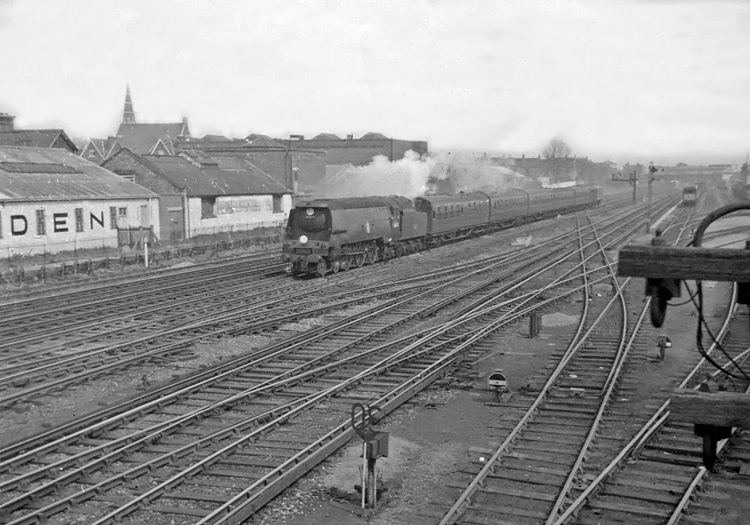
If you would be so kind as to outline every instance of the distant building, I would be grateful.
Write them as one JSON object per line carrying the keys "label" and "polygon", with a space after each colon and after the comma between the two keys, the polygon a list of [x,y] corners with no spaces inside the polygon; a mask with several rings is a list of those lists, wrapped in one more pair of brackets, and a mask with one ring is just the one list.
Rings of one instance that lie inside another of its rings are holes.
{"label": "distant building", "polygon": [[31,129],[19,130],[15,129],[14,123],[15,117],[6,113],[0,113],[0,146],[12,146],[31,147],[63,149],[73,153],[78,153],[78,148],[75,144],[62,129]]}
{"label": "distant building", "polygon": [[138,155],[124,148],[105,161],[104,167],[158,194],[160,205],[161,238],[174,240],[191,238],[199,235],[252,230],[261,227],[279,227],[285,223],[292,205],[291,191],[244,158],[214,158],[199,152],[183,152],[178,155]]}
{"label": "distant building", "polygon": [[85,159],[98,164],[102,164],[105,160],[109,158],[122,148],[119,139],[116,137],[110,137],[106,139],[88,139],[88,140],[81,150],[80,156]]}
{"label": "distant building", "polygon": [[500,158],[494,157],[493,160],[503,166],[532,179],[547,178],[552,182],[568,181],[576,179],[576,158],[572,157],[549,159],[537,157],[516,157]]}
{"label": "distant building", "polygon": [[299,148],[320,150],[325,151],[325,165],[340,165],[351,164],[355,166],[364,166],[370,164],[375,156],[381,155],[392,161],[403,158],[407,151],[413,151],[421,156],[429,153],[427,141],[414,141],[389,138],[382,134],[370,132],[356,139],[352,134],[343,139],[332,133],[321,133],[310,139],[306,139],[301,135],[291,135],[289,139],[275,139],[280,142],[288,142]]}
{"label": "distant building", "polygon": [[731,173],[732,169],[732,164],[720,164],[704,166],[693,166],[682,164],[674,167],[670,166],[664,167],[662,171],[657,171],[656,177],[668,180],[677,180],[684,183],[711,182],[717,182],[723,179],[723,175]]}
{"label": "distant building", "polygon": [[123,243],[121,233],[127,240],[130,229],[159,231],[158,203],[156,194],[64,149],[0,146],[0,257],[23,256],[86,249],[116,248]]}
{"label": "distant building", "polygon": [[245,159],[271,176],[278,182],[288,188],[293,193],[307,193],[317,186],[325,177],[326,165],[325,160],[326,154],[324,150],[303,147],[294,141],[272,139],[264,135],[250,135],[242,139],[228,139],[211,135],[198,139],[192,138],[180,142],[177,150],[187,152],[202,152],[215,158],[232,158]]}

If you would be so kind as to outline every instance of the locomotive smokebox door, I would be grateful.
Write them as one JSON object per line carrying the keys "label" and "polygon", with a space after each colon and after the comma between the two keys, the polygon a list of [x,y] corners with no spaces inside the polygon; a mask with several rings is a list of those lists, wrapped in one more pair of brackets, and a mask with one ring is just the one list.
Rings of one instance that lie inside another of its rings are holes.
{"label": "locomotive smokebox door", "polygon": [[494,389],[498,392],[507,392],[507,378],[503,370],[497,369],[489,375],[488,380],[488,386]]}

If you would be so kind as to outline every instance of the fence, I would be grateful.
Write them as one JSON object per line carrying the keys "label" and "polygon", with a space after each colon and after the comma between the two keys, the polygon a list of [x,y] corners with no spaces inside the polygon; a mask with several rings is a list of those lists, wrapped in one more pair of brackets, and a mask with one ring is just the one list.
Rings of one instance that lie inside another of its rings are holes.
{"label": "fence", "polygon": [[[0,259],[0,284],[12,284],[18,286],[31,283],[45,282],[50,279],[59,279],[68,276],[89,275],[98,270],[119,270],[138,265],[145,265],[144,252],[140,249],[132,249],[128,244],[116,249],[103,244],[101,248],[42,254],[28,257],[12,256],[4,261]],[[204,235],[186,241],[160,242],[155,246],[149,245],[148,256],[148,267],[157,267],[169,261],[185,258],[211,258],[222,252],[255,247],[276,248],[281,239],[282,228],[278,225],[248,231],[230,232],[223,232],[216,235]]]}

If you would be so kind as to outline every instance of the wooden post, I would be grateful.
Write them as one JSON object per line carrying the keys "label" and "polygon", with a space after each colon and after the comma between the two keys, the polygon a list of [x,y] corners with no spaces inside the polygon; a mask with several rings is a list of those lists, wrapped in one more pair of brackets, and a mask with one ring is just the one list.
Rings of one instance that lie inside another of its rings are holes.
{"label": "wooden post", "polygon": [[722,427],[737,427],[746,429],[750,428],[750,394],[723,391],[715,392],[703,392],[691,389],[676,389],[672,395],[670,401],[670,421],[682,423],[689,423]]}
{"label": "wooden post", "polygon": [[625,277],[643,277],[661,279],[687,279],[721,281],[750,282],[750,250],[698,248],[680,248],[661,246],[628,245],[619,250],[618,275]]}

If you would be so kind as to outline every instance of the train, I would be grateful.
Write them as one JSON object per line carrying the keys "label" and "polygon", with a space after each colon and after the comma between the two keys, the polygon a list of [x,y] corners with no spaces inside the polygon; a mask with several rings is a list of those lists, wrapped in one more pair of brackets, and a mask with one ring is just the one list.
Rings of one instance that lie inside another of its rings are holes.
{"label": "train", "polygon": [[696,205],[698,197],[698,190],[696,186],[688,186],[683,188],[682,195],[681,205],[684,207],[691,207]]}
{"label": "train", "polygon": [[510,227],[596,206],[601,202],[601,189],[591,186],[579,186],[571,188],[515,190],[500,193],[464,192],[453,195],[430,195],[411,199],[401,196],[381,196],[328,199],[315,199],[298,202],[290,212],[282,244],[282,262],[286,263],[287,272],[295,277],[310,274],[322,276],[431,248],[445,243],[482,235]]}

